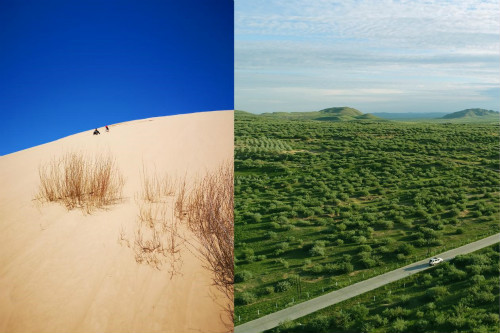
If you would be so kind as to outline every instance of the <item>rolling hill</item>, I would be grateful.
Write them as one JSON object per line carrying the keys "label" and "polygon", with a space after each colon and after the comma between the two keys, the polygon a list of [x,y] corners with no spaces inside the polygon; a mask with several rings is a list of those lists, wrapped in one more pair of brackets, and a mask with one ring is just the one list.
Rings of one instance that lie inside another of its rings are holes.
{"label": "rolling hill", "polygon": [[384,120],[371,114],[364,114],[360,111],[356,109],[348,107],[332,107],[317,111],[303,112],[282,112],[264,113],[260,116],[266,117],[279,118],[291,120],[312,120],[336,122],[367,120],[376,121],[382,121]]}
{"label": "rolling hill", "polygon": [[449,114],[445,115],[440,119],[455,119],[474,118],[478,117],[485,118],[493,118],[497,119],[499,116],[499,112],[497,111],[482,109],[478,108],[475,108],[471,109],[467,109]]}

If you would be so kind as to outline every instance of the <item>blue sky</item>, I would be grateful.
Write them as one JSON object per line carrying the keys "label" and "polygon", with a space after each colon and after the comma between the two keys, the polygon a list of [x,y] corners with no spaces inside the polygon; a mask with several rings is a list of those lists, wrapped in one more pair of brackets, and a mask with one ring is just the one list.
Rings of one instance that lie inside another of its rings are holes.
{"label": "blue sky", "polygon": [[312,111],[334,106],[351,106],[366,112],[452,112],[476,107],[500,110],[500,0],[487,1],[467,0],[448,1],[440,0],[375,1],[355,0],[235,0],[235,108],[256,113],[278,111]]}
{"label": "blue sky", "polygon": [[0,1],[0,120],[2,127],[0,134],[0,155],[24,149],[82,131],[124,121],[164,115],[234,108],[233,31],[234,13],[232,0],[132,1],[71,1],[35,0],[7,1]]}

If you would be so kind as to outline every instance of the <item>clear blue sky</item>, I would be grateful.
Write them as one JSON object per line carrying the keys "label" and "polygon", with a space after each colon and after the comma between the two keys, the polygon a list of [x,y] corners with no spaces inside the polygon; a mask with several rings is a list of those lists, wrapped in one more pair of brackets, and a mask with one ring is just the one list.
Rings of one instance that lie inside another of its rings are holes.
{"label": "clear blue sky", "polygon": [[0,2],[0,122],[2,126],[0,133],[0,156],[89,129],[119,122],[157,116],[234,108],[233,0],[177,0],[97,1],[7,0]]}
{"label": "clear blue sky", "polygon": [[428,0],[380,0],[235,0],[235,108],[257,113],[273,111],[312,111],[334,106],[351,106],[365,112],[452,112],[470,108],[500,109],[500,0],[462,0],[458,1]]}

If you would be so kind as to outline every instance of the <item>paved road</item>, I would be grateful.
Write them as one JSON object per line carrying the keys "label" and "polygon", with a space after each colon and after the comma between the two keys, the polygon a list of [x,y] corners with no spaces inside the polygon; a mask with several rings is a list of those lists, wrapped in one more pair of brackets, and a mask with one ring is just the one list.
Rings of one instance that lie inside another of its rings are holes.
{"label": "paved road", "polygon": [[[294,320],[324,308],[374,289],[403,278],[422,271],[429,268],[428,258],[414,263],[360,282],[296,305],[262,317],[235,327],[235,333],[258,333],[277,326],[285,320]],[[450,260],[458,255],[473,252],[487,246],[500,242],[500,233],[445,252],[441,254],[437,255],[445,260]]]}

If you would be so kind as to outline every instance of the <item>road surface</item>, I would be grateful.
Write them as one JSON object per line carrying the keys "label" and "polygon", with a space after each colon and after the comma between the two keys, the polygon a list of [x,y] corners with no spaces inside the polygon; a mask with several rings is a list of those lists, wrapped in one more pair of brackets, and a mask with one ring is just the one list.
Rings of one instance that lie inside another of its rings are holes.
{"label": "road surface", "polygon": [[[398,280],[422,271],[430,267],[428,263],[429,259],[425,259],[414,263],[357,283],[310,300],[262,317],[235,327],[235,333],[258,333],[277,326],[282,322],[286,320],[294,320],[332,305]],[[443,258],[446,261],[450,260],[460,254],[466,254],[494,244],[500,242],[500,233],[493,235],[454,249],[445,252],[435,256]]]}

